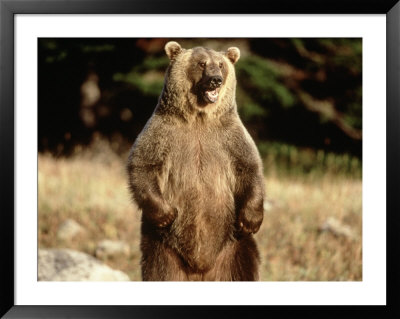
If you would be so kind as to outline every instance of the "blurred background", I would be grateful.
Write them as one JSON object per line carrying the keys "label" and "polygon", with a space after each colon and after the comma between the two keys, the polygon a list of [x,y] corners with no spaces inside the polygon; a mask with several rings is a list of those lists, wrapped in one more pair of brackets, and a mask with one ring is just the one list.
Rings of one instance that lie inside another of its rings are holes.
{"label": "blurred background", "polygon": [[[168,60],[162,47],[170,40],[176,40],[185,48],[203,46],[222,51],[236,45],[242,53],[236,65],[238,111],[246,127],[256,142],[264,163],[267,196],[264,223],[256,236],[262,260],[261,280],[283,281],[310,280],[362,280],[362,182],[362,40],[358,38],[305,38],[297,39],[279,38],[213,39],[55,38],[41,38],[38,42],[38,77],[39,85],[38,116],[38,163],[39,177],[38,244],[40,250],[66,248],[85,253],[115,270],[123,271],[131,280],[140,280],[139,222],[140,213],[131,201],[128,191],[125,165],[130,147],[152,113],[162,89]],[[55,280],[46,271],[39,280]]]}

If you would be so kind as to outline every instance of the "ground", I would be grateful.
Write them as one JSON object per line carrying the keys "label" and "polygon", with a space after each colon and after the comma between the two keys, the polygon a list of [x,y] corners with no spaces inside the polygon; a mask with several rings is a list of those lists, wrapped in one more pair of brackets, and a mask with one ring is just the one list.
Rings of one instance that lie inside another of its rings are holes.
{"label": "ground", "polygon": [[[362,281],[362,183],[360,178],[322,174],[316,178],[309,178],[305,176],[279,176],[266,170],[265,180],[267,193],[266,211],[263,224],[256,237],[262,261],[261,281]],[[117,256],[104,261],[113,268],[125,271],[133,281],[140,280],[140,214],[131,201],[128,190],[125,170],[126,154],[116,155],[106,142],[100,142],[88,149],[77,148],[75,154],[69,157],[58,157],[44,153],[38,154],[38,190],[38,248],[72,248],[94,255],[97,243],[104,239],[121,240],[129,244],[131,252],[129,256]],[[58,227],[69,217],[84,227],[85,231],[70,240],[57,238]],[[329,220],[334,220],[334,227],[327,226]]]}

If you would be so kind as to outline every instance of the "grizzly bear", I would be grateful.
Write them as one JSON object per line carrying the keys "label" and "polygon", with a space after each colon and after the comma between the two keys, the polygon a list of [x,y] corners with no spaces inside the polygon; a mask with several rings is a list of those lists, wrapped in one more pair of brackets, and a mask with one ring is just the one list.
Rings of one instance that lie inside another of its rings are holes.
{"label": "grizzly bear", "polygon": [[153,114],[134,143],[129,156],[128,165],[129,184],[133,199],[142,211],[141,232],[141,263],[142,279],[146,281],[178,281],[189,280],[218,281],[249,281],[258,280],[259,255],[253,235],[259,230],[263,217],[264,180],[261,160],[254,142],[246,130],[238,115],[236,101],[236,80],[234,66],[240,56],[239,48],[231,47],[225,52],[219,52],[203,47],[184,49],[176,42],[170,41],[164,47],[170,62],[166,73],[164,86]]}

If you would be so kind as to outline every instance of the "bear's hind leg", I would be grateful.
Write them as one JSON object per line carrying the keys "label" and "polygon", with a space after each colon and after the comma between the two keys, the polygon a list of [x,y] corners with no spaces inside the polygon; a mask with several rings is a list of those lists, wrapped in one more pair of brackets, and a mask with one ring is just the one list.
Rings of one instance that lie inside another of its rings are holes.
{"label": "bear's hind leg", "polygon": [[259,253],[257,248],[256,243],[252,235],[248,235],[242,239],[238,240],[237,245],[235,258],[232,264],[232,273],[234,281],[259,281],[259,268],[260,260]]}
{"label": "bear's hind leg", "polygon": [[230,242],[226,245],[217,258],[214,267],[204,275],[203,279],[206,281],[255,281],[259,280],[259,264],[260,260],[259,255],[254,238],[250,235],[234,242]]}
{"label": "bear's hind leg", "polygon": [[187,281],[188,278],[181,260],[177,254],[171,249],[167,247],[160,242],[153,242],[151,246],[147,250],[142,244],[142,261],[141,259],[142,277],[143,281]]}

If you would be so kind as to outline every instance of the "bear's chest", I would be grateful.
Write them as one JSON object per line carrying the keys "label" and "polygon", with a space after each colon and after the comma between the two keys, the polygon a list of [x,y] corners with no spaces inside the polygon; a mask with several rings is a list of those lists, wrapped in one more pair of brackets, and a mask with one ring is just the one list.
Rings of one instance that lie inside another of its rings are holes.
{"label": "bear's chest", "polygon": [[182,134],[173,142],[172,147],[176,150],[170,154],[165,164],[164,175],[164,190],[170,191],[174,194],[181,194],[182,196],[213,197],[226,195],[232,191],[234,180],[234,175],[232,171],[231,158],[224,145],[223,139],[217,134],[212,132],[196,132],[190,131]]}
{"label": "bear's chest", "polygon": [[192,136],[188,135],[179,140],[175,141],[176,147],[179,151],[171,158],[171,162],[172,168],[183,175],[188,174],[193,178],[203,179],[205,181],[212,179],[214,175],[227,174],[227,170],[230,162],[229,154],[224,147],[222,142],[216,134],[200,134]]}

